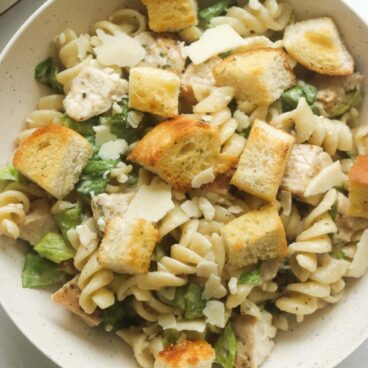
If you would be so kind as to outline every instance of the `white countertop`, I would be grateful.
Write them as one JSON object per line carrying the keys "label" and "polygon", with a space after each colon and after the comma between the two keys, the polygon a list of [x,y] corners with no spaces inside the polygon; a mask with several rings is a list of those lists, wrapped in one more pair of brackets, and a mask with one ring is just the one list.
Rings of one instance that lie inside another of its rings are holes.
{"label": "white countertop", "polygon": [[[56,365],[53,363],[34,347],[21,333],[14,325],[7,316],[0,305],[0,368],[56,368]],[[0,17],[0,52],[8,41],[20,26],[45,0],[23,0],[6,13]],[[336,368],[364,368],[368,367],[368,340],[364,345]],[[367,0],[344,0],[353,7],[359,7],[361,11],[363,3],[367,8],[367,17],[368,15],[368,4]],[[4,0],[0,0],[1,5]]]}

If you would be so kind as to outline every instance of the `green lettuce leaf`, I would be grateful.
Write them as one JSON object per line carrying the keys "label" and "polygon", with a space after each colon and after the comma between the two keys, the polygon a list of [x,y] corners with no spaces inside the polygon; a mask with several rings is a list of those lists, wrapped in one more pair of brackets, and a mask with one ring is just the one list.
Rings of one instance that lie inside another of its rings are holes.
{"label": "green lettuce leaf", "polygon": [[37,65],[35,69],[35,79],[50,88],[59,93],[64,94],[64,90],[62,85],[57,81],[56,76],[58,72],[58,68],[52,58],[50,57]]}
{"label": "green lettuce leaf", "polygon": [[99,119],[98,117],[94,117],[85,121],[78,122],[74,120],[66,114],[65,114],[62,119],[62,125],[75,131],[85,137],[93,137],[95,136],[95,132],[93,129],[93,127],[99,124]]}
{"label": "green lettuce leaf", "polygon": [[249,272],[246,272],[242,274],[241,275],[238,282],[240,283],[238,284],[246,284],[256,286],[258,286],[261,280],[260,271],[258,268],[254,270]]}
{"label": "green lettuce leaf", "polygon": [[42,257],[35,252],[31,251],[26,256],[25,263],[22,272],[22,288],[40,288],[56,284],[65,282],[67,278],[67,274],[54,263]]}
{"label": "green lettuce leaf", "polygon": [[49,232],[38,242],[34,248],[35,251],[43,257],[55,263],[59,263],[73,258],[75,254],[75,250],[68,244],[60,234],[53,232]]}
{"label": "green lettuce leaf", "polygon": [[13,181],[19,183],[23,181],[22,175],[20,173],[17,169],[10,165],[8,166],[7,166],[0,168],[0,181]]}
{"label": "green lettuce leaf", "polygon": [[57,225],[59,229],[63,235],[66,240],[67,238],[67,232],[69,229],[76,228],[82,221],[82,207],[78,202],[75,206],[55,215],[54,218]]}
{"label": "green lettuce leaf", "polygon": [[215,345],[216,358],[215,362],[224,368],[234,368],[236,359],[237,347],[237,343],[234,331],[230,322],[226,327],[222,335],[220,336]]}
{"label": "green lettuce leaf", "polygon": [[109,171],[117,165],[118,161],[116,160],[102,160],[96,153],[83,171],[79,182],[77,185],[77,192],[89,198],[93,196],[93,195],[97,195],[105,192],[106,186],[109,180]]}
{"label": "green lettuce leaf", "polygon": [[203,20],[207,22],[207,24],[209,24],[212,18],[222,15],[234,2],[233,0],[223,0],[215,3],[199,11],[199,17]]}

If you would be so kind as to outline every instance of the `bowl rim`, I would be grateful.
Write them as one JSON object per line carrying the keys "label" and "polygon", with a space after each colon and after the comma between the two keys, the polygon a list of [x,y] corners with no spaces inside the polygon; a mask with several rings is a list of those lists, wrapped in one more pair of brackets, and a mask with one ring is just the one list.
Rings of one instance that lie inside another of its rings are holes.
{"label": "bowl rim", "polygon": [[[26,331],[13,313],[11,307],[6,302],[5,295],[0,294],[0,304],[8,317],[22,334],[33,346],[53,363],[60,368],[64,368],[63,362],[59,362],[57,357],[55,357],[48,353],[46,348],[40,344],[36,344],[33,339],[31,331]],[[0,54],[0,66],[9,51],[17,41],[19,37],[23,34],[31,23],[53,3],[57,0],[46,0],[46,2],[39,6],[26,20],[9,40],[3,49]],[[324,368],[333,368],[338,366],[362,345],[366,341],[368,341],[368,329],[366,333],[361,335],[359,339],[357,339],[355,343],[346,348],[343,353],[334,360],[327,366]],[[356,9],[349,4],[354,0],[339,0],[340,4],[355,15],[365,26],[368,30],[368,14],[364,17],[364,12],[358,12],[357,9],[363,8],[368,5],[363,3],[356,5]],[[362,277],[368,277],[368,275],[366,275]]]}

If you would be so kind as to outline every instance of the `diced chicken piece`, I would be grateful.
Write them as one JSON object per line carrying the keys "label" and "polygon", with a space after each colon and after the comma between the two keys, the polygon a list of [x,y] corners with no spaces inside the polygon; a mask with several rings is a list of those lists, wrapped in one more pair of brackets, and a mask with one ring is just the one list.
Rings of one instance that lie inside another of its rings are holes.
{"label": "diced chicken piece", "polygon": [[346,243],[349,243],[352,239],[353,234],[357,231],[366,229],[368,226],[368,220],[363,218],[359,218],[337,214],[335,223],[337,227],[337,232],[333,236],[333,243],[337,245],[342,245]]}
{"label": "diced chicken piece", "polygon": [[133,191],[132,193],[114,194],[105,194],[107,193],[100,194],[94,197],[91,202],[92,212],[93,210],[93,216],[97,223],[103,228],[100,224],[104,224],[109,221],[112,217],[116,216],[122,218],[128,208],[131,201],[135,194]]}
{"label": "diced chicken piece", "polygon": [[193,92],[193,85],[198,84],[202,85],[215,86],[215,79],[212,73],[212,69],[223,60],[219,57],[214,57],[206,62],[196,65],[192,63],[186,68],[181,80],[181,92],[184,98],[195,105],[196,99]]}
{"label": "diced chicken piece", "polygon": [[188,341],[188,340],[171,347],[167,347],[166,349],[159,353],[154,365],[154,368],[211,368],[215,358],[215,351],[207,341]]}
{"label": "diced chicken piece", "polygon": [[55,221],[51,213],[50,207],[48,201],[44,199],[39,199],[41,200],[36,200],[31,203],[31,208],[30,212],[26,215],[25,219],[20,228],[20,238],[26,241],[32,245],[36,244],[48,233],[56,229]]}
{"label": "diced chicken piece", "polygon": [[78,287],[78,277],[76,277],[67,283],[60,289],[52,295],[52,300],[57,303],[61,305],[68,310],[74,313],[83,319],[90,327],[94,327],[99,325],[103,320],[99,312],[95,312],[90,315],[86,313],[80,308],[79,303],[79,299],[81,291]]}
{"label": "diced chicken piece", "polygon": [[272,352],[275,346],[273,339],[276,334],[276,329],[272,324],[272,315],[267,312],[262,312],[260,320],[250,316],[240,316],[235,319],[233,325],[237,339],[237,355],[235,368],[259,368],[261,365]]}
{"label": "diced chicken piece", "polygon": [[185,59],[183,56],[181,48],[181,42],[178,41],[172,38],[164,37],[154,37],[152,32],[142,32],[134,38],[145,48],[146,52],[144,60],[136,66],[145,66],[163,69],[171,71],[181,76],[185,66]]}
{"label": "diced chicken piece", "polygon": [[305,144],[295,144],[292,150],[281,185],[282,189],[289,191],[296,196],[303,197],[305,191],[308,185],[315,176],[323,169],[333,163],[331,158],[321,147]]}
{"label": "diced chicken piece", "polygon": [[88,66],[83,69],[73,81],[71,86],[71,90],[64,100],[64,106],[68,115],[77,121],[84,121],[94,116],[100,115],[110,109],[113,103],[117,101],[128,92],[128,82],[120,77],[117,73],[110,73],[93,66]]}
{"label": "diced chicken piece", "polygon": [[339,115],[339,112],[343,110],[345,106],[349,106],[349,96],[350,99],[354,98],[353,91],[359,91],[361,87],[363,76],[358,73],[354,73],[354,74],[340,78],[317,75],[311,82],[318,90],[317,103],[324,116],[331,117]]}

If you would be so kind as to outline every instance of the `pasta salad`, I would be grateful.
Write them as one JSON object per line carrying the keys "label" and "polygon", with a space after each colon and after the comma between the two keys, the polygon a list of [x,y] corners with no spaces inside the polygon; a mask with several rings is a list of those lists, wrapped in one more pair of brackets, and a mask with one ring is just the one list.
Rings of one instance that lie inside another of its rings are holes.
{"label": "pasta salad", "polygon": [[342,300],[349,280],[362,277],[368,269],[368,127],[358,123],[363,79],[332,18],[326,17],[298,20],[290,3],[275,0],[217,1],[206,7],[193,0],[144,0],[141,11],[127,8],[116,11],[107,19],[93,23],[87,33],[78,34],[69,27],[56,36],[53,41],[58,57],[44,60],[35,67],[35,79],[52,91],[38,101],[37,108],[26,118],[24,131],[20,132],[11,164],[0,169],[0,235],[25,242],[27,251],[21,277],[23,288],[56,287],[51,299],[92,326],[117,335],[130,345],[140,368],[259,368],[272,353],[278,331],[287,331],[313,314]]}

